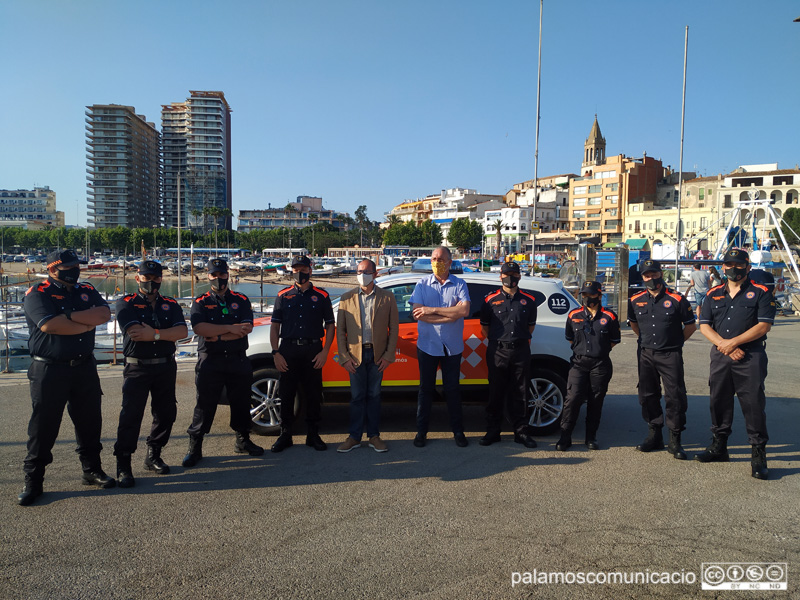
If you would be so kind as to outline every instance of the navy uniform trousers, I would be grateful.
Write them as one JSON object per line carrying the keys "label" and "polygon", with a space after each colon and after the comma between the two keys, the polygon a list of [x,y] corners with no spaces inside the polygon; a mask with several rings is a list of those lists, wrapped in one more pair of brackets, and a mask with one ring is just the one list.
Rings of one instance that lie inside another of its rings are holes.
{"label": "navy uniform trousers", "polygon": [[[682,350],[652,350],[640,347],[638,351],[638,372],[639,376],[638,393],[644,420],[651,426],[661,428],[665,423],[671,431],[680,432],[685,429],[686,413],[688,406],[687,393],[685,383]],[[662,380],[664,385],[664,394],[666,413],[661,406],[662,391],[661,385]]]}
{"label": "navy uniform trousers", "polygon": [[710,391],[710,406],[713,434],[729,436],[731,432],[734,407],[734,393],[738,396],[740,405],[745,419],[745,423],[750,445],[766,444],[768,440],[765,407],[765,391],[764,382],[767,375],[768,358],[763,343],[761,347],[755,350],[745,350],[745,357],[738,361],[734,361],[717,350],[715,346],[711,348],[709,381]]}
{"label": "navy uniform trousers", "polygon": [[573,355],[567,383],[567,395],[561,419],[561,429],[571,434],[577,422],[581,405],[586,401],[586,438],[591,440],[598,430],[601,418],[603,404],[613,372],[612,362],[609,357],[601,358]]}
{"label": "navy uniform trousers", "polygon": [[102,391],[94,357],[92,356],[80,364],[73,366],[62,364],[33,361],[28,370],[32,403],[32,413],[28,428],[29,440],[23,470],[27,478],[39,481],[43,479],[45,467],[53,461],[52,450],[57,439],[65,406],[74,425],[79,457],[84,473],[101,469],[100,453],[103,447],[100,442],[102,422],[101,407]]}
{"label": "navy uniform trousers", "polygon": [[487,421],[487,433],[500,433],[504,409],[515,433],[522,434],[527,433],[527,424],[525,418],[527,409],[528,387],[530,383],[530,341],[520,339],[513,348],[498,342],[489,342],[486,355],[489,381],[489,397],[486,409]]}
{"label": "navy uniform trousers", "polygon": [[114,454],[118,456],[133,454],[136,449],[148,396],[151,395],[151,411],[153,418],[150,434],[146,444],[163,448],[168,442],[177,413],[177,404],[175,391],[177,367],[174,358],[170,358],[166,363],[149,365],[126,363],[123,373],[122,402],[116,443],[114,449]]}
{"label": "navy uniform trousers", "polygon": [[250,362],[243,351],[213,354],[202,353],[195,368],[196,400],[192,423],[187,431],[192,436],[202,436],[210,431],[221,395],[225,389],[230,408],[230,428],[239,433],[249,433],[252,427],[250,412],[252,376],[253,372]]}
{"label": "navy uniform trousers", "polygon": [[323,387],[322,382],[322,369],[314,369],[313,364],[313,358],[323,350],[322,341],[315,340],[311,343],[303,345],[294,344],[291,340],[282,340],[279,351],[288,365],[288,371],[280,373],[279,386],[279,392],[281,399],[281,416],[282,428],[290,429],[294,421],[295,397],[300,389],[302,393],[302,397],[305,401],[306,421],[310,432],[315,431],[321,418],[321,407]]}

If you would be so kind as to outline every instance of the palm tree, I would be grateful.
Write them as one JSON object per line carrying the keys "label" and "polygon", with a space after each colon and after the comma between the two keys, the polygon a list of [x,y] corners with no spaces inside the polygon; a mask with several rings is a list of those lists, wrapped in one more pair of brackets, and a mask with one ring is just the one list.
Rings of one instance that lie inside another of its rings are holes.
{"label": "palm tree", "polygon": [[389,225],[388,229],[389,228],[393,227],[393,226],[401,224],[402,222],[399,216],[395,214],[390,214],[388,217],[387,221]]}
{"label": "palm tree", "polygon": [[312,224],[311,226],[312,236],[312,246],[311,251],[312,257],[315,253],[315,246],[314,239],[315,225],[319,219],[319,215],[315,213],[311,213],[307,216]]}
{"label": "palm tree", "polygon": [[197,227],[197,223],[198,217],[204,215],[203,211],[199,210],[195,208],[189,211],[190,213],[195,219],[194,224],[195,222],[195,228]]}
{"label": "palm tree", "polygon": [[204,216],[211,216],[213,220],[214,226],[215,244],[215,248],[219,248],[218,241],[217,233],[218,223],[218,217],[221,217],[222,211],[219,207],[215,206],[205,206],[202,212]]}
{"label": "palm tree", "polygon": [[502,240],[502,235],[501,230],[504,224],[499,218],[492,222],[493,226],[494,225],[497,237],[496,242],[497,256],[499,261],[501,256]]}

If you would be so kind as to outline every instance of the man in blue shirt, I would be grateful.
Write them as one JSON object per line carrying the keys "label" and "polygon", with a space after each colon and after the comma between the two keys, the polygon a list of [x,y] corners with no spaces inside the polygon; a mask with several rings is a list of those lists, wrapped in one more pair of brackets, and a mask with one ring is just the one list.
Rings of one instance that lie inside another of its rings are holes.
{"label": "man in blue shirt", "polygon": [[425,447],[429,423],[431,406],[435,391],[437,369],[441,368],[443,389],[456,444],[460,447],[466,447],[468,442],[464,434],[462,410],[459,386],[461,357],[464,346],[463,338],[464,318],[469,315],[470,301],[467,286],[463,281],[449,273],[452,257],[448,247],[440,246],[433,251],[431,258],[433,274],[419,280],[411,297],[412,316],[418,323],[418,335],[417,346],[420,375],[417,416],[417,434],[413,442],[416,447]]}

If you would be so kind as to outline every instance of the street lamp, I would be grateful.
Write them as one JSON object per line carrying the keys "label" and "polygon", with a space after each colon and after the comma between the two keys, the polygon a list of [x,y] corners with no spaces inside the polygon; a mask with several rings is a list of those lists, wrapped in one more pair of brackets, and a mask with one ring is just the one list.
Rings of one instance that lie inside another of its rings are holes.
{"label": "street lamp", "polygon": [[153,254],[155,258],[157,256],[156,247],[156,237],[157,225],[153,225],[154,244],[153,245]]}

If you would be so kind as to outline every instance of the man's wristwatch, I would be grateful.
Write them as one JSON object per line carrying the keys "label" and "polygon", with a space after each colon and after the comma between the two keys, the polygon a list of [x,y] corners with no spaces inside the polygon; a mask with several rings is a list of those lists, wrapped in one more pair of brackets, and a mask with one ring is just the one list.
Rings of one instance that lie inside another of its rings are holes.
{"label": "man's wristwatch", "polygon": [[156,341],[158,341],[162,338],[158,329],[155,329],[154,340]]}

